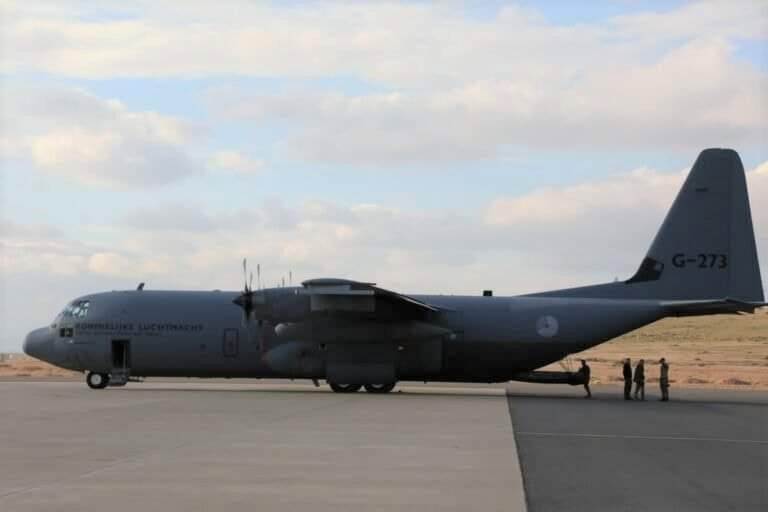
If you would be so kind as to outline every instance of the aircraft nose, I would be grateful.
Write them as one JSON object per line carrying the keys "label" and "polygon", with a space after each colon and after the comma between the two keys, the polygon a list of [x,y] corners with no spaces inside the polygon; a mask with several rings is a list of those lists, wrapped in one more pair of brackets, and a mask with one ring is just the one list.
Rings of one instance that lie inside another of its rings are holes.
{"label": "aircraft nose", "polygon": [[44,361],[51,362],[54,360],[53,336],[48,328],[41,328],[31,331],[26,337],[23,346],[24,353],[30,356]]}

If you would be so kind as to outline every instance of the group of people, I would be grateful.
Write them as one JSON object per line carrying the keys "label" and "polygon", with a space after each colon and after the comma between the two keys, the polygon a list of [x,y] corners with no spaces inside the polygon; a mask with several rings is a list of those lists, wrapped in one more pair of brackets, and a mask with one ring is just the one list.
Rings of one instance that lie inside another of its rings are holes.
{"label": "group of people", "polygon": [[[644,360],[640,359],[633,372],[630,358],[626,358],[623,363],[624,397],[625,400],[645,400],[645,375]],[[661,393],[661,401],[669,401],[669,366],[664,357],[659,360],[660,370],[660,376],[659,381]],[[578,372],[583,376],[586,393],[585,398],[591,398],[592,396],[589,384],[590,382],[591,370],[586,361],[582,359],[580,368]],[[632,394],[632,387],[633,381],[635,385],[634,396]]]}

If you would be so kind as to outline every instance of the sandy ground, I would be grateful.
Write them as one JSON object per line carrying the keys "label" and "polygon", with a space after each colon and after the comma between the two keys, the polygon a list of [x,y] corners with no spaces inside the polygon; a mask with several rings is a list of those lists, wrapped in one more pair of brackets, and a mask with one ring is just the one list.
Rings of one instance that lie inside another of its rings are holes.
{"label": "sandy ground", "polygon": [[[546,369],[576,369],[580,358],[586,358],[592,369],[593,383],[617,383],[621,381],[621,360],[629,356],[634,363],[641,358],[646,360],[647,385],[651,386],[658,381],[658,359],[665,356],[670,365],[670,377],[672,385],[686,387],[768,389],[768,310],[764,309],[753,315],[723,315],[700,317],[666,319],[574,356],[565,361],[552,365]],[[14,355],[13,359],[1,358],[0,363],[0,377],[59,378],[63,377],[82,378],[79,374],[60,369],[25,356]]]}
{"label": "sandy ground", "polygon": [[79,373],[74,372],[59,368],[21,354],[0,354],[0,378],[5,377],[13,377],[17,378],[24,377],[36,378],[45,377],[61,377],[82,378]]}
{"label": "sandy ground", "polygon": [[558,369],[563,366],[573,369],[578,369],[578,359],[585,358],[592,369],[593,382],[609,383],[622,381],[621,368],[623,358],[628,357],[632,359],[633,368],[639,358],[645,359],[646,386],[657,384],[659,375],[658,360],[664,356],[670,365],[670,381],[673,386],[690,387],[745,388],[768,389],[768,310],[763,309],[752,315],[719,315],[702,317],[672,318],[663,320],[581,353],[575,354],[568,360],[552,365],[546,369]]}

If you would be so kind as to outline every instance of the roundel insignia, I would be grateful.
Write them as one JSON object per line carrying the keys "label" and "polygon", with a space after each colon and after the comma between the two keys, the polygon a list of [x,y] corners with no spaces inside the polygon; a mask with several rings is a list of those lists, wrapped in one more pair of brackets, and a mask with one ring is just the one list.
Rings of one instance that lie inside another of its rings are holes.
{"label": "roundel insignia", "polygon": [[559,325],[558,321],[555,317],[550,315],[545,316],[541,317],[537,320],[536,327],[537,331],[540,336],[549,338],[555,336],[559,329]]}

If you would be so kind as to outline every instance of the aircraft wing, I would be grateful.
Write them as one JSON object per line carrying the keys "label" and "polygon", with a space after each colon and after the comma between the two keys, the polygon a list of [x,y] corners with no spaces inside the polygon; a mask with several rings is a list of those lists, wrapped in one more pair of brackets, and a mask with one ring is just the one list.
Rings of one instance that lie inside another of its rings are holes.
{"label": "aircraft wing", "polygon": [[724,298],[725,299],[707,300],[693,300],[687,301],[683,300],[661,301],[661,305],[671,316],[691,316],[713,314],[727,314],[754,313],[755,309],[762,307],[768,306],[768,303],[762,302],[753,302],[741,301],[736,299]]}
{"label": "aircraft wing", "polygon": [[374,316],[384,316],[392,314],[421,317],[440,311],[440,309],[417,299],[375,286],[375,283],[370,283],[334,278],[309,279],[301,284],[305,288],[300,292],[310,296],[310,308],[312,312],[318,312],[370,314]]}

